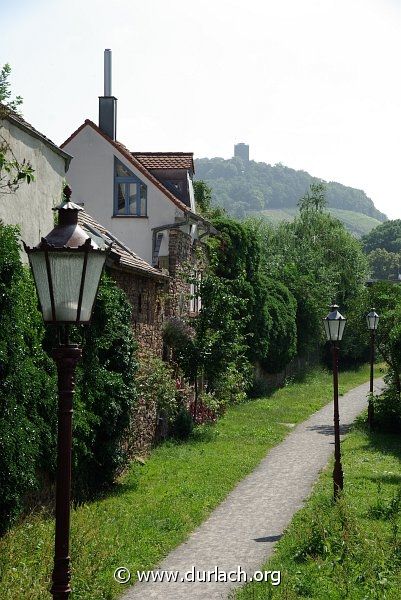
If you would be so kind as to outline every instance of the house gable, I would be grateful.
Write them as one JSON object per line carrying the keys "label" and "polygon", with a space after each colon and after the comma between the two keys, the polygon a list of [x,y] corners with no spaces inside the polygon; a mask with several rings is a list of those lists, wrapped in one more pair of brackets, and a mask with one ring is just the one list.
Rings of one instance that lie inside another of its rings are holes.
{"label": "house gable", "polygon": [[98,133],[102,137],[119,153],[123,156],[125,160],[140,173],[163,192],[168,199],[178,208],[185,211],[187,207],[169,190],[145,167],[143,163],[134,156],[121,142],[115,141],[110,138],[96,125],[91,120],[87,119],[66,141],[61,144],[61,148],[65,148],[69,147],[72,141],[88,126]]}
{"label": "house gable", "polygon": [[[189,208],[162,186],[159,181],[128,152],[123,145],[112,141],[89,121],[82,126],[62,146],[75,157],[66,176],[72,189],[72,198],[74,202],[83,204],[84,208],[111,231],[128,246],[132,248],[148,262],[152,264],[153,254],[153,228],[183,220]],[[115,159],[124,166],[141,182],[147,186],[147,215],[114,214],[115,192]],[[165,235],[163,245],[167,240],[167,235]]]}

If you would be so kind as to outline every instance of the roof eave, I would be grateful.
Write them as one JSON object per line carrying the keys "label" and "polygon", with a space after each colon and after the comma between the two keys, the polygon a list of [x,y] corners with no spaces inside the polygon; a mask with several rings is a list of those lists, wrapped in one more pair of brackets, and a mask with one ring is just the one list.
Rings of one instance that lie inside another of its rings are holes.
{"label": "roof eave", "polygon": [[170,276],[161,272],[156,274],[154,271],[145,271],[123,263],[119,260],[115,260],[111,259],[106,265],[110,268],[126,273],[134,274],[139,276],[145,279],[152,279],[163,282],[167,282],[170,278]]}
{"label": "roof eave", "polygon": [[68,171],[69,166],[73,157],[58,146],[52,142],[47,138],[35,130],[27,126],[17,119],[10,114],[6,114],[1,117],[7,120],[20,129],[39,140],[47,146],[57,154],[64,159],[65,163],[65,170]]}
{"label": "roof eave", "polygon": [[214,227],[210,221],[188,209],[186,212],[189,218],[189,220],[197,223],[201,223],[205,226],[204,227],[208,229],[209,233],[214,234],[212,235],[217,235],[219,234],[218,230]]}

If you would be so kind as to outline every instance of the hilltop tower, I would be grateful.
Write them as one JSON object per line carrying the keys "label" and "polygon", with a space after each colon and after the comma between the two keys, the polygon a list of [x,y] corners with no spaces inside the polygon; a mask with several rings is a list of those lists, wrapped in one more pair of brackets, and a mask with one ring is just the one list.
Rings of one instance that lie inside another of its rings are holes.
{"label": "hilltop tower", "polygon": [[234,145],[234,157],[241,158],[245,164],[249,163],[249,145],[244,143],[239,143]]}

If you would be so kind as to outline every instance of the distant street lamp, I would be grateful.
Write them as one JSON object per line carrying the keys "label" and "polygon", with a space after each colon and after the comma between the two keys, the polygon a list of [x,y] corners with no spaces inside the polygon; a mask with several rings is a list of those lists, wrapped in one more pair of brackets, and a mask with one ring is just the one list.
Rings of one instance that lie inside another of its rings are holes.
{"label": "distant street lamp", "polygon": [[339,419],[338,386],[338,351],[339,349],[338,342],[341,341],[345,326],[346,320],[338,311],[338,305],[334,304],[331,307],[331,311],[323,320],[327,340],[331,342],[332,355],[334,410],[334,432],[335,450],[334,454],[335,460],[333,473],[334,495],[334,499],[338,498],[339,493],[343,488],[343,473],[341,461],[340,436]]}
{"label": "distant street lamp", "polygon": [[[63,326],[62,342],[52,351],[58,373],[58,427],[56,501],[55,551],[51,593],[54,599],[61,600],[68,598],[71,591],[70,582],[71,576],[69,546],[71,480],[72,422],[75,367],[81,358],[82,350],[77,344],[70,343],[68,333],[69,324],[84,324],[90,321],[93,307],[107,253],[96,244],[78,224],[78,211],[83,210],[80,206],[68,201],[55,208],[59,215],[59,224],[34,248],[25,247],[33,274],[44,322]],[[68,187],[64,191],[68,200],[71,192]]]}
{"label": "distant street lamp", "polygon": [[368,424],[370,429],[373,429],[374,418],[373,395],[374,368],[375,350],[375,336],[378,325],[379,316],[373,307],[370,312],[366,316],[367,326],[370,331],[370,390],[368,404]]}

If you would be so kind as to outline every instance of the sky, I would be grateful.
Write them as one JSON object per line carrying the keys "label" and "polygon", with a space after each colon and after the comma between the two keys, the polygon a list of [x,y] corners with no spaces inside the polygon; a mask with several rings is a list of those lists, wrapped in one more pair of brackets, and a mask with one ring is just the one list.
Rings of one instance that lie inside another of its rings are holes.
{"label": "sky", "polygon": [[112,49],[113,71],[113,94],[118,98],[117,139],[134,151],[193,151],[196,157],[232,157],[234,143],[248,142],[253,160],[305,170],[317,177],[362,189],[389,218],[401,218],[400,170],[401,96],[400,72],[401,0],[111,0],[0,0],[1,29],[0,44],[0,65],[9,62],[12,68],[11,89],[25,99],[22,110],[24,118],[59,145],[87,118],[98,123],[98,96],[103,95],[103,49]]}

